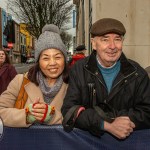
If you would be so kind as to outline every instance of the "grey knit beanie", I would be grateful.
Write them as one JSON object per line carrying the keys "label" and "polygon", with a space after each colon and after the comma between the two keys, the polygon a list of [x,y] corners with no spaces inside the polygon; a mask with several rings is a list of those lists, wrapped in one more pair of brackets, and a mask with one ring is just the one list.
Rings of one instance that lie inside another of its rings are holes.
{"label": "grey knit beanie", "polygon": [[42,34],[41,34],[36,42],[35,47],[35,56],[36,62],[41,52],[44,50],[52,48],[60,50],[64,55],[66,60],[67,56],[67,53],[66,48],[63,42],[62,41],[61,36],[60,38],[60,33],[59,29],[56,25],[52,24],[47,24],[43,27],[42,32]]}

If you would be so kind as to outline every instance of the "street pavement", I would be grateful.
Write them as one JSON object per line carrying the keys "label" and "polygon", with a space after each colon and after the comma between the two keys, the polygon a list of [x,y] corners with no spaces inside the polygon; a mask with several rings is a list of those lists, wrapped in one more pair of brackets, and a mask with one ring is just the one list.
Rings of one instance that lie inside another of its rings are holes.
{"label": "street pavement", "polygon": [[19,64],[14,64],[12,65],[16,67],[15,68],[17,72],[17,73],[21,74],[26,72],[35,64],[27,64],[23,63],[17,63]]}

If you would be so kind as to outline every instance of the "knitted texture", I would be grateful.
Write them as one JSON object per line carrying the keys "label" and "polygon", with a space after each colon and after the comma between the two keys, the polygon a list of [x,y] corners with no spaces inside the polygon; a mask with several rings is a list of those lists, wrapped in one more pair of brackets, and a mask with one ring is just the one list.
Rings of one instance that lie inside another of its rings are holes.
{"label": "knitted texture", "polygon": [[[55,111],[54,107],[51,107],[49,104],[48,106],[48,111],[47,111],[45,119],[44,118],[43,123],[47,123],[51,121],[49,120],[51,120],[53,115],[54,115]],[[33,106],[35,104],[29,104],[27,108],[29,113],[28,113],[27,118],[27,122],[31,123],[35,123],[36,121],[35,117],[34,116],[30,114],[32,112]]]}
{"label": "knitted texture", "polygon": [[[29,113],[27,116],[27,122],[32,123],[34,123],[36,120],[34,116]],[[33,104],[29,104],[28,107],[28,111],[31,112],[32,112]]]}
{"label": "knitted texture", "polygon": [[40,70],[37,74],[37,80],[39,84],[39,86],[43,94],[45,103],[50,104],[53,99],[57,94],[62,86],[63,82],[62,76],[59,76],[56,81],[54,85],[51,87],[48,85],[47,81],[43,75],[41,71]]}
{"label": "knitted texture", "polygon": [[56,25],[52,24],[47,24],[43,27],[42,32],[42,34],[41,34],[36,42],[35,47],[35,56],[36,62],[40,54],[43,50],[50,49],[52,48],[60,50],[64,55],[66,60],[67,56],[67,53],[66,48],[60,36],[60,32],[59,29]]}
{"label": "knitted texture", "polygon": [[105,18],[101,19],[97,21],[92,25],[91,30],[91,32],[90,30],[92,36],[99,36],[109,33],[116,33],[122,35],[124,35],[126,32],[126,30],[123,24],[118,20],[111,18]]}

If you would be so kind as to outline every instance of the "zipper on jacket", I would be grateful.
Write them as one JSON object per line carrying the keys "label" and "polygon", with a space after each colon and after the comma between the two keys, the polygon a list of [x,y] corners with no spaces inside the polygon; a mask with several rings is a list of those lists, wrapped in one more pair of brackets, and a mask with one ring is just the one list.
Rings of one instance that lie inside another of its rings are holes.
{"label": "zipper on jacket", "polygon": [[106,86],[105,86],[101,80],[97,77],[98,76],[88,70],[87,70],[85,66],[86,71],[87,71],[91,74],[95,76],[105,88],[107,90]]}
{"label": "zipper on jacket", "polygon": [[96,91],[94,87],[93,90],[93,106],[96,106]]}
{"label": "zipper on jacket", "polygon": [[93,96],[95,96],[96,92],[95,87],[93,90]]}
{"label": "zipper on jacket", "polygon": [[121,82],[125,79],[127,78],[136,72],[135,70],[134,72],[133,72],[127,76],[125,77],[114,85],[111,90],[113,89]]}
{"label": "zipper on jacket", "polygon": [[[133,72],[129,74],[129,75],[125,77],[114,85],[111,90],[111,91],[120,83],[125,79],[127,78],[136,72],[136,71]],[[91,72],[85,67],[86,72],[87,71],[98,79],[98,81],[105,87],[106,91],[107,89],[106,87],[101,80],[96,76],[98,75],[95,75],[95,74]],[[105,99],[104,103],[105,103],[109,102]],[[96,91],[95,90],[95,92],[96,92]],[[108,97],[109,97],[109,96],[108,95]]]}

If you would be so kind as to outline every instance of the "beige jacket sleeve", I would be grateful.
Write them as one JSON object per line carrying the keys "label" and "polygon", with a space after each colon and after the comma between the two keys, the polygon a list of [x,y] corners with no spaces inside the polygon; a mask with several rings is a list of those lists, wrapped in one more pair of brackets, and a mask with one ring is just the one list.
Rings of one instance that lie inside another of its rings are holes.
{"label": "beige jacket sleeve", "polygon": [[[31,125],[32,124],[26,124],[26,116],[25,109],[18,109],[14,108],[14,105],[18,95],[23,79],[23,75],[20,74],[15,77],[9,85],[7,89],[0,97],[0,117],[1,117],[3,121],[5,126],[14,127],[27,127]],[[66,92],[68,85],[64,83],[63,84],[60,90],[53,100],[50,105],[55,107],[55,113],[52,119],[49,123],[50,125],[55,124],[61,124],[63,118],[61,113],[61,109]],[[40,98],[41,103],[42,102],[44,101],[42,92],[41,92],[40,88],[33,83],[31,82],[29,82],[26,86],[25,84],[25,89],[28,95],[28,97],[25,107],[29,104],[32,103],[34,103],[37,98]]]}
{"label": "beige jacket sleeve", "polygon": [[26,127],[31,126],[28,124],[27,126],[26,122],[26,118],[25,109],[18,109],[14,108],[14,105],[16,100],[22,83],[23,77],[23,75],[22,74],[18,74],[10,83],[7,88],[7,90],[3,92],[0,96],[0,116],[2,119],[5,126],[14,127]]}

